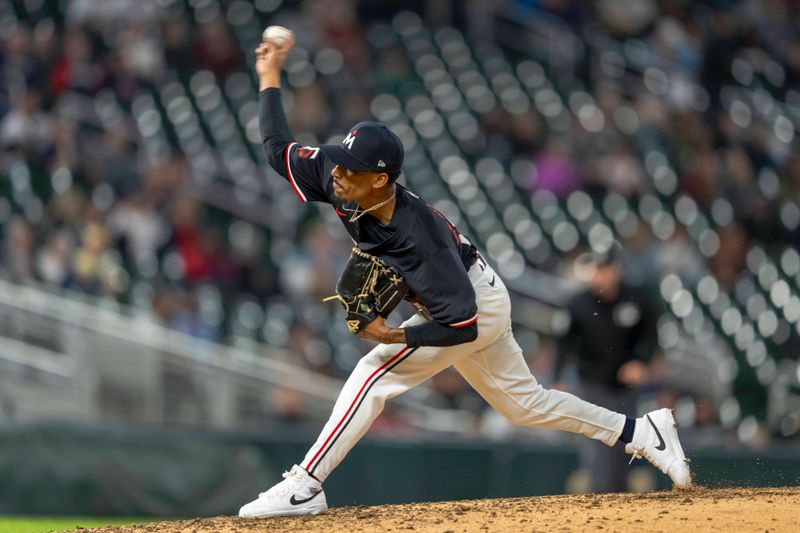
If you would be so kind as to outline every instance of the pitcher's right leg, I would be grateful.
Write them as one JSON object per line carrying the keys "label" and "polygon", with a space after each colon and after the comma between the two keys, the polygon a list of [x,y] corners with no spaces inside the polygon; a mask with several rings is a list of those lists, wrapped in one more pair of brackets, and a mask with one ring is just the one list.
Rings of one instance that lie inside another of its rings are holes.
{"label": "pitcher's right leg", "polygon": [[399,394],[426,380],[451,364],[450,356],[454,351],[442,353],[437,349],[427,347],[417,348],[396,344],[377,346],[360,360],[342,388],[329,419],[316,441],[300,464],[293,467],[284,480],[260,495],[258,499],[245,505],[240,511],[240,516],[254,517],[285,516],[300,514],[317,514],[328,509],[321,484],[366,432],[381,412],[386,400]]}
{"label": "pitcher's right leg", "polygon": [[401,344],[377,346],[360,360],[345,383],[333,408],[331,415],[315,443],[306,454],[301,466],[317,479],[324,481],[369,428],[382,411],[386,400],[396,396],[423,382],[449,365],[449,360],[424,366],[416,360],[411,360],[419,350],[431,351],[431,348],[412,348]]}

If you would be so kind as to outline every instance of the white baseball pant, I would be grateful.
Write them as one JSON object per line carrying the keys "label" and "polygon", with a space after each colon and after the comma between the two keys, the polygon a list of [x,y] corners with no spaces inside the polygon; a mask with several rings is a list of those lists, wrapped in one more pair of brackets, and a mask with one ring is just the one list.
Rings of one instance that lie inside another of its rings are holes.
{"label": "white baseball pant", "polygon": [[[452,365],[479,394],[494,408],[515,424],[530,427],[545,427],[583,434],[611,446],[617,442],[626,420],[625,416],[582,400],[571,394],[543,388],[532,375],[512,332],[509,294],[501,278],[480,258],[468,271],[475,290],[478,310],[478,337],[474,342],[446,347],[422,347],[412,348],[402,344],[378,345],[361,359],[347,380],[334,406],[331,416],[301,465],[318,480],[324,481],[365,433],[383,409],[385,401],[411,389]],[[426,318],[418,312],[401,326],[410,326],[425,322]]]}

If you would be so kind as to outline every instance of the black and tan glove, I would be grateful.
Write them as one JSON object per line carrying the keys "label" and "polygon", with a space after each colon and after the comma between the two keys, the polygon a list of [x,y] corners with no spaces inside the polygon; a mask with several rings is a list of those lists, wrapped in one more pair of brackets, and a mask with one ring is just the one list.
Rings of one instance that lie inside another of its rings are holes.
{"label": "black and tan glove", "polygon": [[379,315],[386,319],[405,296],[409,288],[403,278],[391,267],[379,258],[354,247],[351,255],[338,281],[336,288],[336,295],[324,299],[324,301],[339,300],[346,312],[347,327],[355,335]]}

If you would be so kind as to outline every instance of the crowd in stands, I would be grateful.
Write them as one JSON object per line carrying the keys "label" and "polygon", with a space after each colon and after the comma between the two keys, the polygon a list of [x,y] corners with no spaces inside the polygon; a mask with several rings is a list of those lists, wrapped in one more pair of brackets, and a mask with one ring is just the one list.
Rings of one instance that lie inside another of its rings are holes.
{"label": "crowd in stands", "polygon": [[[296,350],[305,365],[338,376],[346,375],[355,357],[337,360],[335,348],[319,340],[328,320],[342,319],[333,309],[324,317],[300,311],[331,292],[349,249],[344,233],[310,213],[292,250],[276,250],[268,235],[253,224],[205,203],[194,191],[189,161],[178,149],[159,162],[144,157],[137,134],[122,120],[112,129],[85,122],[72,111],[83,96],[99,100],[110,94],[128,112],[134,99],[171,76],[186,77],[203,68],[220,79],[249,70],[248,53],[237,41],[222,2],[195,2],[205,8],[194,18],[176,2],[77,0],[65,3],[66,12],[51,13],[43,2],[12,2],[0,29],[0,212],[3,230],[0,266],[8,278],[125,302],[170,327],[209,340],[235,343],[238,333],[257,330],[257,338]],[[498,105],[477,117],[485,140],[481,151],[504,161],[521,158],[532,162],[527,183],[531,196],[546,191],[562,201],[578,189],[598,198],[613,191],[632,203],[655,188],[645,155],[652,146],[667,147],[679,190],[687,193],[717,224],[718,241],[700,250],[679,225],[661,237],[641,223],[625,236],[627,276],[658,290],[658,280],[669,271],[696,282],[709,269],[725,291],[734,292],[751,244],[758,241],[779,258],[784,249],[800,245],[800,158],[795,130],[800,114],[759,115],[723,87],[761,85],[746,94],[800,110],[800,12],[792,1],[621,1],[519,0],[508,5],[529,17],[541,17],[585,40],[582,54],[570,67],[594,106],[576,105],[575,116],[563,129],[555,129],[537,108],[514,114]],[[414,66],[399,46],[373,47],[368,22],[392,16],[353,0],[286,2],[255,1],[256,14],[295,29],[301,48],[339,50],[342,68],[293,88],[288,120],[294,131],[312,142],[323,142],[370,116],[370,102],[378,87],[400,90],[414,75]],[[459,377],[446,371],[432,381],[434,404],[481,412],[485,406]],[[589,46],[591,31],[647,56],[650,67],[630,84],[614,53]],[[547,384],[552,377],[554,339],[533,335],[527,349],[534,372]],[[573,254],[556,254],[539,266],[570,278]],[[467,31],[485,21],[470,20],[470,2],[456,3],[453,23]],[[716,424],[714,409],[699,403],[694,417],[697,424]],[[286,390],[287,422],[296,398]],[[496,433],[496,422],[488,414],[483,425]]]}

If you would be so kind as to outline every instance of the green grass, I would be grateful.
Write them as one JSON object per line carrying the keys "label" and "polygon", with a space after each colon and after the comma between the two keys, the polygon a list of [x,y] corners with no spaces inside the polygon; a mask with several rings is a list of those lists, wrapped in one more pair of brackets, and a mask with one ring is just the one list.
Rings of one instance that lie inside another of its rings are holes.
{"label": "green grass", "polygon": [[22,517],[0,516],[0,533],[33,533],[75,530],[77,525],[86,528],[90,528],[114,525],[123,525],[148,522],[153,519],[141,518],[130,518],[74,517]]}

